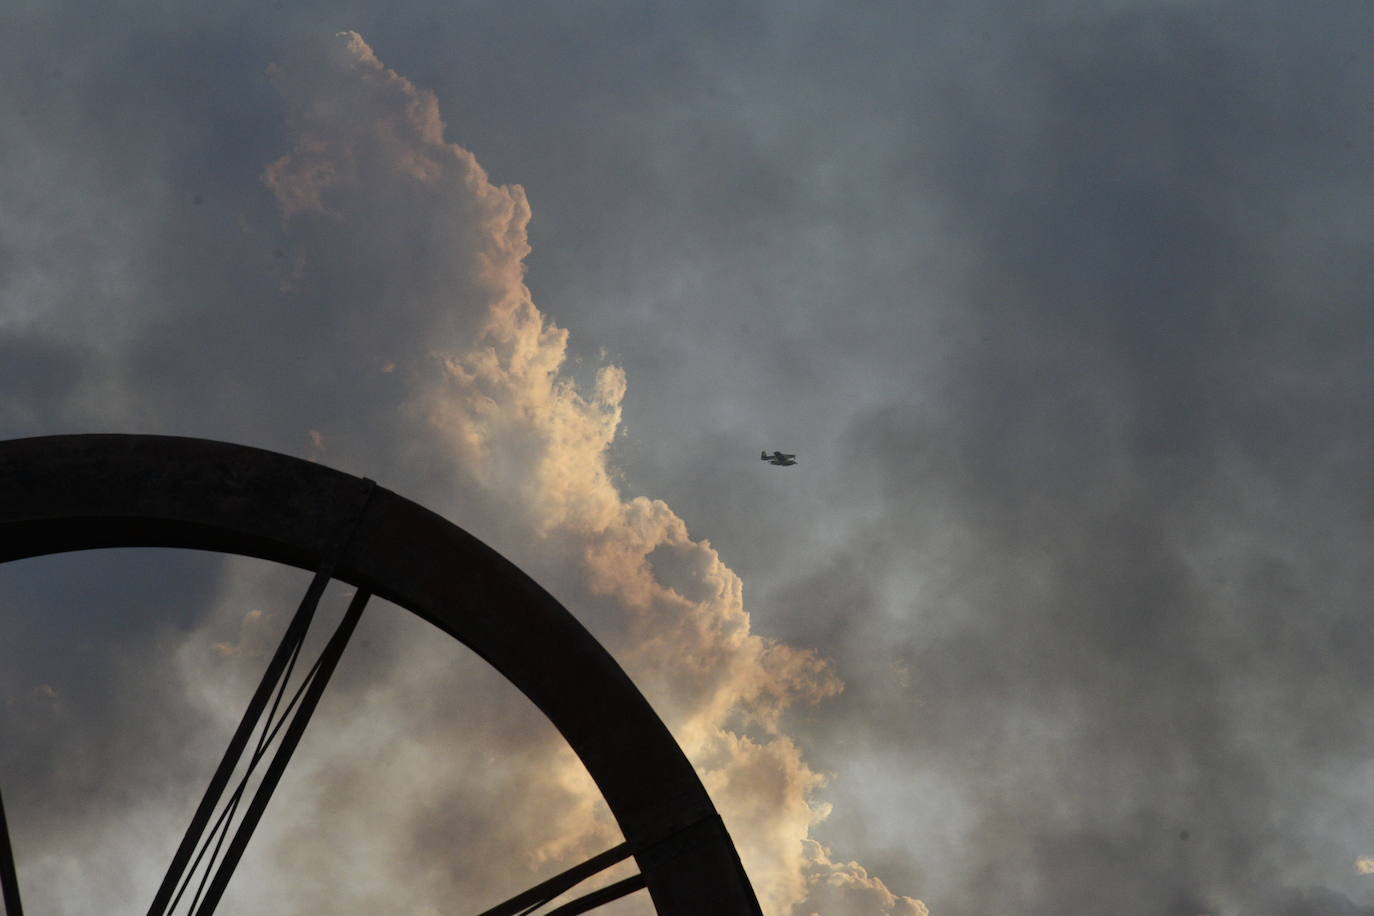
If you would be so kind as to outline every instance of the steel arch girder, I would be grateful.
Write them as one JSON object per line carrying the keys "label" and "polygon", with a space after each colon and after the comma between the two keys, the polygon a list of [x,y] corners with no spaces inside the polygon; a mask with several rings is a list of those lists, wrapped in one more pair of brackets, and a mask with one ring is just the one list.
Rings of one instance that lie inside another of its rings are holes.
{"label": "steel arch girder", "polygon": [[730,838],[696,772],[656,713],[613,658],[568,611],[517,567],[451,522],[371,481],[296,458],[241,445],[179,437],[92,434],[0,441],[0,561],[85,549],[140,546],[200,549],[256,557],[311,570],[332,559],[334,577],[370,591],[418,615],[468,646],[521,690],[552,722],[584,763],[630,843],[658,913],[759,914],[760,909]]}

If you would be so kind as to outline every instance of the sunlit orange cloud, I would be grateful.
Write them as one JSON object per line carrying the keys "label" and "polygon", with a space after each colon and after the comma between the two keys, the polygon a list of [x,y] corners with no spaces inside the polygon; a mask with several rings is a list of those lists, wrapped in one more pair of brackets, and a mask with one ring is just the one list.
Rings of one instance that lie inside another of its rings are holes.
{"label": "sunlit orange cloud", "polygon": [[[785,729],[788,708],[822,702],[843,688],[822,656],[756,634],[744,605],[742,583],[707,540],[693,537],[680,517],[662,501],[622,494],[607,455],[619,428],[628,379],[617,366],[603,366],[588,391],[564,374],[568,335],[537,308],[523,278],[530,206],[521,187],[494,185],[471,153],[446,141],[437,99],[383,66],[361,36],[349,31],[271,69],[289,110],[291,151],[265,168],[264,178],[305,258],[298,284],[329,276],[337,294],[375,297],[355,309],[385,322],[391,309],[432,310],[427,334],[385,364],[409,366],[406,402],[395,406],[413,423],[404,449],[428,470],[410,491],[399,480],[386,483],[443,511],[475,513],[527,550],[556,581],[545,583],[587,621],[651,699],[700,771],[732,834],[767,913],[927,913],[922,902],[893,892],[856,862],[837,861],[810,833],[830,810],[818,797],[824,781]],[[519,708],[522,699],[492,687],[492,674],[455,669],[422,644],[428,635],[418,628],[385,688],[369,688],[359,725],[317,740],[340,751],[315,767],[310,783],[337,789],[316,798],[308,816],[328,819],[338,793],[377,818],[364,850],[345,850],[332,860],[286,847],[287,826],[275,837],[283,857],[308,872],[360,883],[362,899],[403,899],[423,912],[426,899],[498,899],[504,886],[475,865],[432,850],[482,847],[485,856],[519,862],[533,874],[546,874],[614,843],[618,835],[596,790],[566,746]],[[429,269],[444,280],[405,294],[417,301],[387,301],[387,271],[410,277]],[[406,246],[419,226],[429,233],[422,252]],[[483,704],[440,704],[436,699],[477,695]],[[372,767],[347,762],[361,751]],[[430,741],[423,754],[411,734]]]}

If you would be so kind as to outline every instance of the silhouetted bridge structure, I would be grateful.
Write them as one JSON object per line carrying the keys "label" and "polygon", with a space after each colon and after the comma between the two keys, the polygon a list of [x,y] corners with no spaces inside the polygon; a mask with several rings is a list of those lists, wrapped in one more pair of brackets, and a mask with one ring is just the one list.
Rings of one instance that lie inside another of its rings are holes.
{"label": "silhouetted bridge structure", "polygon": [[[649,704],[612,657],[568,611],[520,570],[458,526],[373,482],[285,455],[227,443],[160,436],[80,435],[0,441],[0,562],[70,551],[125,547],[189,548],[261,558],[315,573],[238,726],[148,909],[149,916],[213,914],[370,596],[380,596],[428,621],[473,650],[523,692],[552,722],[582,761],[618,821],[624,842],[484,912],[483,916],[531,914],[618,862],[633,858],[639,872],[542,913],[577,914],[645,888],[659,914],[760,914],[759,906],[726,829],[691,764]],[[321,596],[332,578],[357,589],[343,618],[289,700],[285,692]],[[0,803],[0,877],[6,916],[21,916],[22,906],[10,837]],[[264,768],[254,793],[247,797],[248,775],[261,763]],[[232,791],[228,787],[251,745],[244,773]]]}

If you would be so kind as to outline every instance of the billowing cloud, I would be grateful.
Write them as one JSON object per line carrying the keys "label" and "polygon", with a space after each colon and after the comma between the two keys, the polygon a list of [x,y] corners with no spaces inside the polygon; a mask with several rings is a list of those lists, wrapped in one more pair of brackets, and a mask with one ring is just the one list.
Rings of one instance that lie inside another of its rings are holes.
{"label": "billowing cloud", "polygon": [[[427,340],[398,341],[397,361],[417,367],[405,409],[417,424],[408,433],[429,444],[427,460],[444,465],[449,493],[474,494],[563,562],[571,594],[564,593],[620,658],[666,718],[714,793],[768,912],[785,913],[804,902],[812,886],[829,886],[828,868],[841,883],[872,885],[856,864],[834,864],[807,851],[809,829],[826,814],[815,795],[824,778],[809,767],[784,731],[783,716],[796,703],[815,704],[842,689],[822,657],[752,633],[739,577],[661,501],[622,496],[607,455],[618,429],[627,380],[620,369],[604,365],[585,392],[564,372],[568,335],[540,312],[523,280],[530,208],[520,187],[493,185],[470,152],[445,140],[436,99],[384,67],[357,33],[346,33],[271,72],[291,110],[291,150],[263,174],[305,256],[298,284],[324,283],[351,301],[374,295],[384,310],[435,310]],[[504,811],[505,845],[523,845],[537,865],[558,865],[607,843],[609,827],[594,803],[594,789],[555,741],[525,747],[520,779],[500,787],[486,808]],[[461,834],[430,825],[455,846],[463,846]]]}
{"label": "billowing cloud", "polygon": [[[608,455],[619,431],[628,382],[621,368],[604,364],[579,385],[568,368],[568,334],[538,309],[524,280],[531,209],[520,186],[494,184],[470,152],[446,140],[436,98],[385,67],[357,33],[343,33],[281,60],[269,73],[286,104],[289,149],[261,171],[282,223],[274,254],[275,284],[260,312],[266,349],[221,333],[222,354],[198,369],[236,379],[237,403],[228,408],[261,441],[369,475],[443,512],[514,557],[570,606],[625,665],[691,756],[721,810],[767,912],[925,913],[920,902],[895,894],[855,862],[837,861],[809,835],[830,810],[819,796],[826,781],[788,734],[790,715],[838,696],[843,686],[823,656],[753,632],[739,575],[662,500],[624,495]],[[245,864],[263,877],[234,886],[238,904],[261,912],[422,911],[442,900],[494,901],[617,841],[615,825],[579,762],[520,696],[454,644],[435,644],[427,627],[383,607],[371,610],[308,739]],[[213,759],[216,732],[230,728],[302,581],[299,574],[233,565],[193,627],[154,640],[174,661],[163,674],[179,687],[177,719],[205,726],[163,777],[177,798],[193,793],[196,754]],[[134,849],[151,863],[178,819],[125,800],[86,818],[90,835],[105,837],[117,817],[140,824]],[[76,895],[132,894],[153,877],[150,865],[119,882],[110,863]],[[163,430],[187,430],[177,391],[137,408]],[[78,864],[53,848],[40,877],[60,885]],[[197,334],[194,315],[171,309],[148,320]],[[123,399],[137,403],[148,362],[122,375]],[[284,383],[298,393],[333,395],[288,406],[276,395]],[[162,353],[150,338],[128,355]],[[325,614],[337,614],[342,597],[331,590]],[[269,231],[246,223],[244,236]]]}
{"label": "billowing cloud", "polygon": [[809,893],[806,906],[813,908],[815,914],[836,913],[868,913],[898,916],[929,916],[929,911],[921,901],[895,894],[879,879],[857,862],[834,862],[830,850],[815,841],[807,840],[805,844],[807,852]]}

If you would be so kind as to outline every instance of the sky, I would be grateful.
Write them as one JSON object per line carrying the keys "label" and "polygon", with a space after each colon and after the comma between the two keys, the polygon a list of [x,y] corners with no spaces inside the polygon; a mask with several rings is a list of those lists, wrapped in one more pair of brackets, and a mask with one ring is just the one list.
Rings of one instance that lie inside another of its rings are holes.
{"label": "sky", "polygon": [[[66,2],[17,0],[0,39],[0,439],[80,431],[190,435],[268,448],[362,475],[436,510],[516,562],[569,608],[626,668],[700,769],[768,914],[1374,915],[1374,625],[1370,624],[1374,375],[1373,7],[1361,2],[746,2]],[[309,576],[259,562],[186,552],[120,550],[25,560],[0,571],[0,780],[26,902],[33,912],[94,913],[144,906]],[[612,819],[576,759],[529,703],[463,647],[380,601],[368,610],[220,912],[475,912],[620,840]],[[773,468],[755,456],[774,448],[799,454],[797,467]],[[322,607],[339,615],[348,589],[334,587]],[[642,894],[606,912],[648,913]]]}

